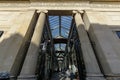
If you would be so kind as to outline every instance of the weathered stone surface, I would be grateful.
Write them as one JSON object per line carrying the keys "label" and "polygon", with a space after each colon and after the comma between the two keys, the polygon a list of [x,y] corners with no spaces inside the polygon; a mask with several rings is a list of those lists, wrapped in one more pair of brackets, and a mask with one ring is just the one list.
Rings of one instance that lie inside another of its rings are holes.
{"label": "weathered stone surface", "polygon": [[[90,36],[91,39],[94,44],[94,47],[96,51],[96,54],[101,66],[101,68],[103,71],[104,75],[109,76],[120,76],[120,68],[119,70],[120,64],[120,43],[119,45],[118,40],[112,30],[112,28],[118,26],[118,28],[120,24],[118,23],[116,26],[116,21],[114,21],[108,14],[110,13],[104,12],[88,12],[86,11],[85,15],[84,13],[84,18],[83,18],[86,25],[86,27]],[[114,12],[113,15],[114,15],[118,14]]]}
{"label": "weathered stone surface", "polygon": [[[103,78],[103,80],[104,80],[103,76],[98,65],[95,55],[90,42],[86,31],[84,25],[83,21],[82,20],[81,15],[78,13],[76,13],[75,16],[76,27],[77,29],[80,41],[81,46],[80,44],[82,50],[84,62],[86,70],[86,76],[92,76],[93,75],[94,76],[95,75],[99,77],[100,76],[102,77],[99,79]],[[92,79],[91,80],[93,79],[90,78],[88,78],[88,80]],[[98,79],[97,77],[96,80]]]}
{"label": "weathered stone surface", "polygon": [[86,77],[86,80],[107,80],[103,77],[101,77],[97,76],[99,77],[95,76],[97,77],[94,76],[92,77]]}
{"label": "weathered stone surface", "polygon": [[39,49],[41,41],[43,29],[44,27],[46,17],[45,13],[40,13],[40,15],[37,22],[34,32],[31,42],[31,43],[26,56],[22,69],[20,75],[20,76],[24,75],[22,76],[29,75],[27,76],[33,75],[37,75],[35,73],[37,65],[37,61],[39,54]]}
{"label": "weathered stone surface", "polygon": [[[9,15],[9,13],[6,13],[6,15],[11,16],[13,16],[7,20],[6,18],[3,19],[6,19],[5,22],[7,21],[6,25],[10,27],[11,28],[7,31],[6,32],[2,37],[2,39],[0,43],[0,72],[7,72],[11,75],[9,76],[14,76],[18,75],[19,71],[21,67],[22,62],[24,58],[25,53],[28,45],[28,41],[29,41],[31,36],[30,35],[32,34],[32,30],[34,29],[33,23],[30,21],[32,21],[34,17],[33,16],[35,13],[35,11],[29,11],[25,12],[20,12],[14,13],[14,11],[12,15],[12,11]],[[5,16],[3,15],[3,17],[7,17]],[[4,20],[3,23],[4,25]],[[2,18],[1,19],[2,21]]]}
{"label": "weathered stone surface", "polygon": [[[62,1],[100,1],[104,2],[105,1],[105,2],[108,1],[120,1],[120,0],[61,0]],[[57,1],[55,0],[0,0],[3,1]]]}
{"label": "weathered stone surface", "polygon": [[120,11],[120,4],[119,6],[120,1],[111,1],[113,2],[109,1],[108,2],[106,1],[101,0],[99,1],[95,1],[81,0],[77,1],[79,0],[71,0],[73,1],[67,0],[59,0],[61,1],[57,0],[52,0],[54,1],[46,0],[47,1],[43,0],[39,1],[39,0],[38,1],[34,0],[30,0],[24,1],[25,0],[17,1],[4,1],[6,0],[2,1],[0,0],[0,10],[21,10],[26,9],[24,10],[32,9],[47,10],[91,10],[106,11]]}
{"label": "weathered stone surface", "polygon": [[120,80],[120,77],[107,77],[107,80]]}

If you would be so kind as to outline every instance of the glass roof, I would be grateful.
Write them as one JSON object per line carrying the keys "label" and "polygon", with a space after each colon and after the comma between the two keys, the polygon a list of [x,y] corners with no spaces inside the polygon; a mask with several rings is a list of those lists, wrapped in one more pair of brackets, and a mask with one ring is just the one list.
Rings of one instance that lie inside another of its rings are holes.
{"label": "glass roof", "polygon": [[[52,37],[55,38],[68,38],[69,33],[71,25],[72,20],[72,16],[49,16],[49,23],[52,34]],[[56,44],[55,45],[55,50],[61,51],[65,51],[66,44],[60,43]]]}
{"label": "glass roof", "polygon": [[72,16],[49,16],[49,20],[50,28],[51,29],[53,38],[61,37],[66,38],[68,38],[69,31],[71,26]]}
{"label": "glass roof", "polygon": [[55,50],[60,51],[65,51],[66,44],[59,43],[61,44],[55,44]]}

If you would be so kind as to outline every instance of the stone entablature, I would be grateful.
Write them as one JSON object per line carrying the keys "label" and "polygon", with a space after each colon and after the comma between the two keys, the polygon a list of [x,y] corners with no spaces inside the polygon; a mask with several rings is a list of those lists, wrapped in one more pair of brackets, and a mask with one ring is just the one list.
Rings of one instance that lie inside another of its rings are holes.
{"label": "stone entablature", "polygon": [[64,1],[58,2],[59,1],[55,2],[44,2],[28,1],[0,1],[0,10],[20,10],[18,9],[23,10],[30,9],[34,10],[32,9],[45,10],[91,10],[106,11],[120,11],[120,3],[118,2],[98,2],[82,1],[68,1],[62,2]]}

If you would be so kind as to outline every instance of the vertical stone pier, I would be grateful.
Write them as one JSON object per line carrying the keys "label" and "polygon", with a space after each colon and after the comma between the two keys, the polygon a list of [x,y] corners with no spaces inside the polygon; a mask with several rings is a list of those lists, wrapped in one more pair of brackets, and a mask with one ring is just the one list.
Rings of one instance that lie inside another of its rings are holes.
{"label": "vertical stone pier", "polygon": [[35,75],[36,72],[37,62],[39,54],[39,50],[42,36],[43,31],[46,18],[46,14],[44,12],[40,12],[40,15],[39,15],[37,23],[34,31],[30,45],[25,59],[21,72],[19,78],[18,76],[18,80],[30,80],[28,79],[32,80],[30,79],[35,80],[36,80],[36,73]]}
{"label": "vertical stone pier", "polygon": [[94,52],[89,39],[87,33],[86,29],[85,31],[85,26],[81,17],[81,14],[77,12],[75,15],[74,19],[75,17],[75,20],[76,26],[79,38],[81,45],[80,45],[82,50],[84,62],[85,62],[84,65],[85,63],[86,73],[86,80],[105,80],[101,72],[96,59]]}
{"label": "vertical stone pier", "polygon": [[[0,50],[0,74],[7,74],[6,75],[6,77],[17,77],[17,76],[19,73],[22,66],[23,61],[27,51],[29,44],[29,42],[31,38],[31,36],[33,32],[36,15],[36,13],[33,9],[33,11],[25,11],[16,13],[16,16],[15,18],[11,18],[10,21],[9,25],[7,25],[11,27],[4,33],[5,34],[1,37]],[[7,17],[12,16],[14,17],[15,15],[10,15]],[[1,75],[0,78],[4,77]],[[8,14],[7,12],[6,15]],[[7,22],[6,24],[8,24]]]}

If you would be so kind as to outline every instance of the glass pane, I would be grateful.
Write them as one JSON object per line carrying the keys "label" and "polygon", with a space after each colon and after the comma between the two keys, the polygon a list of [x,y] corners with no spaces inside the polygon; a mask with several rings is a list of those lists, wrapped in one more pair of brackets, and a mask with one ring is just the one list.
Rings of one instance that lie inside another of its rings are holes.
{"label": "glass pane", "polygon": [[64,50],[65,50],[66,44],[61,44],[61,49]]}
{"label": "glass pane", "polygon": [[63,31],[61,32],[63,37],[67,38],[69,36],[65,33],[68,31],[62,28],[61,30]]}
{"label": "glass pane", "polygon": [[55,45],[55,50],[58,50],[59,52],[60,48],[59,44],[55,44],[54,47]]}
{"label": "glass pane", "polygon": [[117,36],[120,38],[120,31],[116,31]]}
{"label": "glass pane", "polygon": [[52,35],[54,39],[56,37],[59,36],[59,29],[54,29],[56,30],[52,30]]}
{"label": "glass pane", "polygon": [[[71,26],[72,16],[59,16],[61,17],[57,16],[49,16],[49,20],[50,28],[52,31],[52,35],[55,39],[57,36],[60,36],[59,31],[60,28],[59,28],[61,25],[61,36],[65,37],[66,39],[68,37],[69,31]],[[59,19],[60,18],[62,19]],[[60,20],[62,21],[59,21]],[[61,22],[61,23],[60,24],[60,22]]]}

